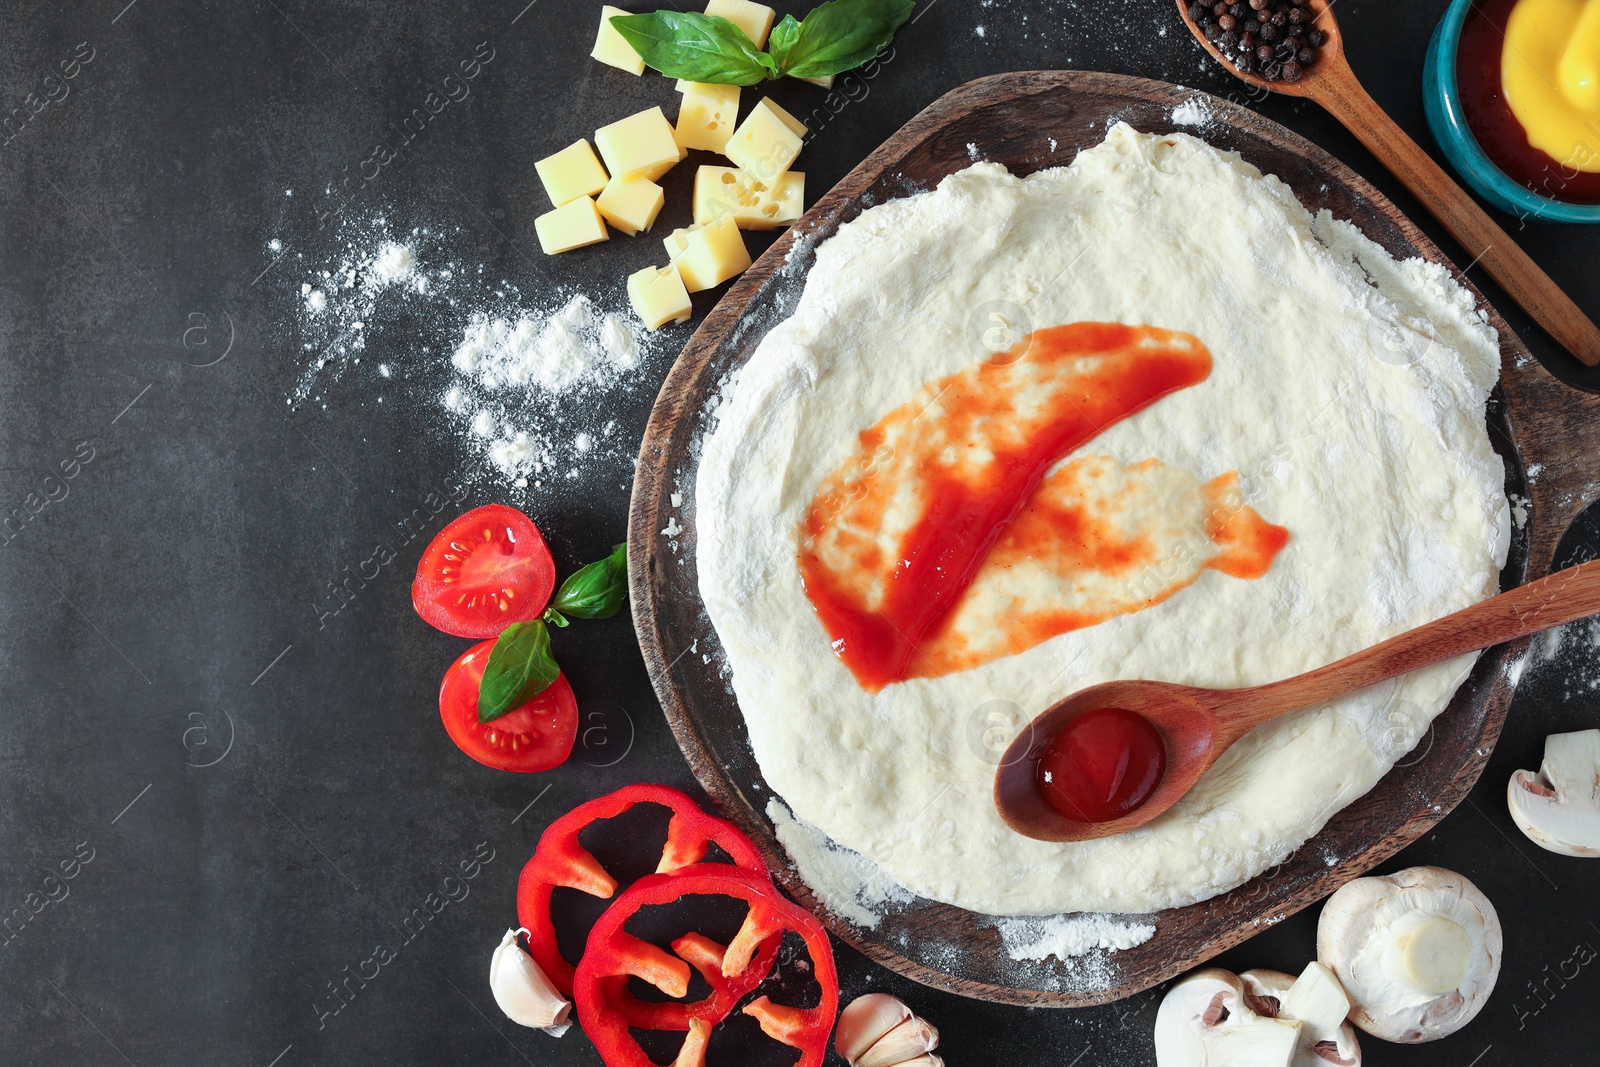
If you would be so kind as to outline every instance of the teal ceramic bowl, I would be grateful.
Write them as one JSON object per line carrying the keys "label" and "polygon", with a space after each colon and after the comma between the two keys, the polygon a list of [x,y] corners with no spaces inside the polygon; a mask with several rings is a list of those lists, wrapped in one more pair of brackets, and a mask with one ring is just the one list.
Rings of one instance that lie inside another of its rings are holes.
{"label": "teal ceramic bowl", "polygon": [[1542,196],[1506,175],[1485,153],[1465,120],[1457,78],[1457,57],[1463,26],[1474,0],[1454,0],[1432,37],[1426,58],[1423,95],[1427,119],[1434,136],[1453,168],[1483,197],[1506,212],[1524,218],[1532,217],[1554,222],[1600,223],[1600,205],[1570,204]]}

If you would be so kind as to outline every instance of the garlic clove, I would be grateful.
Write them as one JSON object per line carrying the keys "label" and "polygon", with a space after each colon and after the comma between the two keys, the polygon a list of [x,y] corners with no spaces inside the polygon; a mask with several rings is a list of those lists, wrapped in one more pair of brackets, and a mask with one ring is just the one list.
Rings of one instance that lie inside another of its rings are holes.
{"label": "garlic clove", "polygon": [[508,930],[491,958],[490,985],[497,1004],[509,1019],[524,1026],[543,1029],[559,1038],[569,1027],[570,1003],[558,993],[533,958],[521,949],[517,941],[519,930]]}
{"label": "garlic clove", "polygon": [[835,1036],[835,1050],[852,1065],[875,1043],[890,1031],[912,1017],[912,1012],[904,1002],[888,994],[870,993],[857,998],[848,1005],[840,1015]]}
{"label": "garlic clove", "polygon": [[914,1015],[883,1035],[855,1061],[854,1067],[895,1067],[936,1049],[938,1045],[938,1030],[926,1021]]}
{"label": "garlic clove", "polygon": [[896,1067],[945,1067],[942,1058],[932,1053],[927,1053],[912,1060],[905,1061]]}

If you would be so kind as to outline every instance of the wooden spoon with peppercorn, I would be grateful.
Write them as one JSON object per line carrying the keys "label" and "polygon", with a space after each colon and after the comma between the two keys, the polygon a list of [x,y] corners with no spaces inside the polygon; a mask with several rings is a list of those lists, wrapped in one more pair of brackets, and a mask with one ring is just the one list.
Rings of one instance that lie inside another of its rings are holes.
{"label": "wooden spoon with peppercorn", "polygon": [[1600,365],[1600,329],[1436,162],[1413,141],[1365,91],[1348,64],[1331,0],[1176,0],[1182,17],[1200,43],[1242,81],[1263,90],[1312,99],[1331,113],[1398,177],[1464,248],[1547,333],[1587,366]]}

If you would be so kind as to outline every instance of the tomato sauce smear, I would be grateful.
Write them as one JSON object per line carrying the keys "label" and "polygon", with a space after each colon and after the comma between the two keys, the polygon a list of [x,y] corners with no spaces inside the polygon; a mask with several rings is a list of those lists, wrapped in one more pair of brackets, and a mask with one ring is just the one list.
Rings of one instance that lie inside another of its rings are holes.
{"label": "tomato sauce smear", "polygon": [[[1013,349],[925,386],[913,400],[861,434],[859,457],[827,478],[804,519],[798,559],[805,589],[838,655],[870,692],[917,674],[918,645],[956,608],[983,562],[1055,464],[1107,429],[1170,394],[1206,380],[1212,367],[1211,354],[1197,338],[1155,327],[1083,322],[1033,332]],[[885,524],[904,527],[891,549],[884,549]]]}

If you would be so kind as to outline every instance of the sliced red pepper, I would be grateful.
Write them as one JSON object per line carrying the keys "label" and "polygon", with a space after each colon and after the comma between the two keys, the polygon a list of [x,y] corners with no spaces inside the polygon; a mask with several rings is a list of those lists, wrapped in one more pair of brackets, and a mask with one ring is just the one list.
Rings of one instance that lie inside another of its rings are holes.
{"label": "sliced red pepper", "polygon": [[[821,992],[819,1005],[809,1008],[784,1007],[763,996],[744,1008],[771,1038],[801,1051],[796,1067],[822,1067],[838,1007],[838,979],[831,947],[826,931],[815,917],[782,896],[768,878],[721,864],[698,864],[672,873],[646,876],[620,895],[591,930],[585,951],[575,972],[574,998],[581,1025],[596,1046],[606,1067],[656,1067],[629,1030],[634,1023],[614,1002],[615,991],[634,976],[651,983],[670,996],[681,996],[688,983],[688,965],[624,930],[626,922],[645,907],[670,904],[689,896],[719,896],[745,901],[749,910],[741,929],[723,954],[720,973],[727,978],[744,977],[756,967],[765,946],[780,941],[787,930],[799,935],[807,947]],[[711,1027],[726,1017],[730,1003],[719,1017],[712,1010],[712,997],[688,1009],[688,1034],[673,1067],[704,1067],[704,1054]],[[688,937],[673,944],[678,949]]]}
{"label": "sliced red pepper", "polygon": [[[665,785],[643,783],[630,785],[577,807],[548,826],[521,874],[517,893],[519,924],[528,932],[529,951],[554,986],[565,996],[572,996],[574,967],[561,955],[549,907],[555,887],[568,887],[605,900],[617,893],[617,882],[579,841],[579,834],[593,823],[616,817],[639,804],[656,804],[670,808],[672,815],[657,872],[667,872],[703,862],[712,843],[723,849],[738,867],[767,877],[767,866],[753,843],[735,825],[703,811],[689,796]],[[688,1023],[685,1015],[680,1026],[654,1025],[652,1029],[684,1029]]]}

